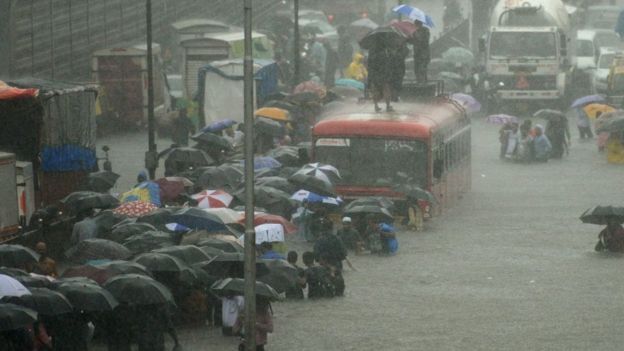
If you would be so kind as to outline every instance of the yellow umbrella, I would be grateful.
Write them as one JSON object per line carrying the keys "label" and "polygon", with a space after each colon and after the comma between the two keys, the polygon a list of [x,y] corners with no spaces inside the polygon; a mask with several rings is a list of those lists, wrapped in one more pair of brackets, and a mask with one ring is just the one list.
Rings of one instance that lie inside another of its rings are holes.
{"label": "yellow umbrella", "polygon": [[602,112],[600,113],[603,114],[616,111],[615,108],[605,104],[596,103],[592,103],[584,107],[584,110],[588,117],[595,119],[598,112]]}
{"label": "yellow umbrella", "polygon": [[290,115],[288,111],[280,108],[272,107],[259,108],[255,113],[255,116],[259,116],[281,122],[286,122],[290,120]]}

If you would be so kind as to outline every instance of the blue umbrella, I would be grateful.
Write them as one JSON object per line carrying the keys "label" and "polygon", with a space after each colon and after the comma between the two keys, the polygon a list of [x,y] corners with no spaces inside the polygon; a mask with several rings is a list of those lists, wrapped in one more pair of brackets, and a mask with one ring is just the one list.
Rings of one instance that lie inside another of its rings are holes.
{"label": "blue umbrella", "polygon": [[311,203],[320,203],[339,206],[344,202],[338,197],[334,197],[324,196],[305,190],[300,190],[292,195],[291,199],[301,202],[305,201]]}
{"label": "blue umbrella", "polygon": [[202,210],[198,208],[185,208],[172,214],[171,219],[173,222],[191,229],[201,230],[205,230],[209,232],[218,232],[227,230],[227,228],[221,219],[214,214]]}
{"label": "blue umbrella", "polygon": [[181,225],[177,223],[169,223],[164,226],[167,228],[167,229],[173,232],[186,232],[191,230],[191,229],[185,226]]}
{"label": "blue umbrella", "polygon": [[473,97],[469,95],[460,93],[455,93],[450,96],[451,99],[456,101],[460,103],[466,110],[468,112],[478,112],[480,111],[482,106],[481,106],[480,102]]}
{"label": "blue umbrella", "polygon": [[600,95],[590,95],[579,98],[572,103],[571,108],[577,108],[582,107],[591,103],[601,102],[605,102],[606,101],[604,96]]}
{"label": "blue umbrella", "polygon": [[237,124],[237,122],[233,120],[229,119],[223,119],[225,120],[220,120],[212,123],[208,125],[201,130],[201,132],[219,132],[232,126],[236,124]]}
{"label": "blue umbrella", "polygon": [[423,11],[421,9],[407,5],[398,5],[392,9],[393,12],[398,14],[407,16],[411,21],[417,21],[421,22],[425,26],[429,28],[434,28],[435,26],[433,19]]}
{"label": "blue umbrella", "polygon": [[342,78],[335,81],[335,85],[338,86],[349,87],[357,89],[361,91],[365,91],[365,84],[359,81],[352,79],[351,79]]}
{"label": "blue umbrella", "polygon": [[[278,161],[275,158],[266,156],[261,156],[263,157],[258,157],[254,158],[254,170],[271,169],[281,168],[282,164]],[[241,164],[244,164],[244,161],[240,161]]]}

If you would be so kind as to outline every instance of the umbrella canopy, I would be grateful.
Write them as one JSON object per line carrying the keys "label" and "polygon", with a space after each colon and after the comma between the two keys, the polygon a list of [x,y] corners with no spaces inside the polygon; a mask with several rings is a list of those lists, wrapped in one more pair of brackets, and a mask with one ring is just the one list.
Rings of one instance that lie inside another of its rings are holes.
{"label": "umbrella canopy", "polygon": [[[203,270],[208,274],[219,277],[223,277],[227,276],[232,277],[238,277],[242,278],[244,275],[244,254],[240,252],[235,253],[228,252],[217,255],[213,260],[198,263],[193,266]],[[269,273],[268,267],[267,267],[265,262],[256,261],[256,269],[257,277]]]}
{"label": "umbrella canopy", "polygon": [[69,313],[73,311],[73,307],[67,298],[59,292],[44,288],[31,288],[29,294],[18,297],[6,297],[2,298],[3,302],[11,303],[29,308],[35,311],[41,315],[50,316],[54,316]]}
{"label": "umbrella canopy", "polygon": [[281,137],[284,133],[284,125],[277,121],[267,118],[261,116],[257,116],[254,122],[255,132],[258,134],[263,134],[275,137]]}
{"label": "umbrella canopy", "polygon": [[274,158],[272,157],[265,156],[263,157],[255,157],[254,160],[254,170],[269,169],[273,169],[282,167],[282,164]]}
{"label": "umbrella canopy", "polygon": [[107,259],[111,260],[126,259],[132,256],[132,252],[122,245],[114,241],[103,239],[88,239],[80,242],[73,247],[67,250],[65,254],[71,262],[84,263],[91,260],[96,260]]}
{"label": "umbrella canopy", "polygon": [[118,301],[130,305],[158,305],[174,303],[174,299],[169,289],[162,284],[151,278],[143,275],[131,274],[123,274],[110,279],[104,286]]}
{"label": "umbrella canopy", "polygon": [[265,186],[277,189],[283,191],[287,193],[292,193],[295,189],[294,185],[285,178],[277,176],[270,176],[266,177],[258,178],[254,183],[258,186]]}
{"label": "umbrella canopy", "polygon": [[[293,234],[297,232],[297,227],[292,223],[282,216],[264,213],[256,213],[254,219],[254,226],[259,226],[265,224],[278,224],[282,226],[282,231],[287,234]],[[245,218],[243,217],[240,221],[241,224],[244,224]]]}
{"label": "umbrella canopy", "polygon": [[179,147],[177,148],[172,148],[163,156],[170,162],[177,162],[189,165],[196,167],[209,166],[215,162],[204,152],[200,150],[194,148],[188,147]]}
{"label": "umbrella canopy", "polygon": [[161,205],[160,192],[160,187],[156,183],[149,181],[141,183],[129,191],[122,194],[120,197],[121,202],[127,202],[140,201],[150,203],[158,207],[162,206]]}
{"label": "umbrella canopy", "polygon": [[385,219],[393,220],[392,214],[385,208],[380,206],[368,205],[358,205],[347,209],[343,212],[346,214],[351,215],[359,214],[380,216]]}
{"label": "umbrella canopy", "polygon": [[238,122],[235,121],[230,119],[223,119],[225,120],[221,120],[213,122],[208,125],[201,130],[203,132],[211,132],[215,133],[220,132],[225,129],[229,128],[238,123]]}
{"label": "umbrella canopy", "polygon": [[199,132],[191,137],[191,139],[199,143],[209,147],[224,150],[231,150],[233,147],[230,141],[223,137],[212,132]]}
{"label": "umbrella canopy", "polygon": [[64,282],[57,287],[56,290],[65,296],[77,311],[97,312],[112,311],[118,304],[117,300],[109,292],[98,285],[81,283],[79,282]]}
{"label": "umbrella canopy", "polygon": [[202,239],[198,244],[199,247],[210,247],[221,250],[227,253],[243,253],[243,247],[236,242],[232,241],[215,238]]}
{"label": "umbrella canopy", "polygon": [[359,44],[361,48],[368,50],[381,46],[384,47],[397,47],[402,46],[406,39],[406,36],[400,31],[394,27],[390,26],[386,26],[382,27],[379,27],[374,30],[370,31],[365,37],[360,40]]}
{"label": "umbrella canopy", "polygon": [[[160,195],[161,201],[174,201],[178,199],[186,190],[186,185],[182,179],[187,179],[183,177],[168,177],[168,178],[161,178],[156,180],[155,182],[159,187],[160,191]],[[174,180],[167,179],[169,178],[176,179]],[[189,181],[191,184],[193,183]]]}
{"label": "umbrella canopy", "polygon": [[90,173],[87,178],[87,184],[90,190],[97,192],[105,193],[115,186],[116,182],[120,176],[119,174],[109,171],[99,171]]}
{"label": "umbrella canopy", "polygon": [[233,196],[226,192],[222,190],[205,190],[201,192],[193,195],[192,194],[192,198],[196,200],[199,208],[218,208],[229,207],[233,199]]}
{"label": "umbrella canopy", "polygon": [[422,10],[418,8],[407,5],[398,5],[393,8],[392,11],[398,14],[407,16],[411,21],[417,21],[421,22],[425,26],[429,28],[434,28],[435,26],[432,18]]}
{"label": "umbrella canopy", "polygon": [[498,114],[496,115],[491,115],[487,117],[487,123],[494,124],[503,125],[501,124],[515,123],[519,123],[519,119],[517,117],[509,115],[503,114]]}
{"label": "umbrella canopy", "polygon": [[258,277],[258,281],[264,282],[275,289],[278,293],[284,293],[289,289],[297,285],[299,277],[299,273],[296,267],[295,267],[286,261],[277,259],[278,260],[261,260],[266,263],[270,273]]}
{"label": "umbrella canopy", "polygon": [[161,253],[152,252],[150,253],[145,253],[138,256],[134,259],[134,261],[144,266],[151,272],[180,272],[188,266],[181,260],[173,256],[167,254]]}
{"label": "umbrella canopy", "polygon": [[317,163],[305,164],[299,171],[294,174],[302,174],[311,175],[320,179],[327,182],[331,182],[341,178],[340,174],[337,168],[333,166],[325,164]]}
{"label": "umbrella canopy", "polygon": [[345,78],[342,78],[335,81],[335,85],[338,86],[348,87],[357,89],[360,91],[364,91],[365,89],[365,84],[357,80]]}
{"label": "umbrella canopy", "polygon": [[119,205],[119,200],[111,195],[94,192],[81,191],[72,193],[60,201],[69,209],[75,213],[92,209],[105,209],[114,208]]}
{"label": "umbrella canopy", "polygon": [[123,215],[133,218],[137,218],[143,216],[152,212],[158,209],[159,207],[149,202],[141,201],[138,200],[136,201],[125,202],[115,209],[113,210],[114,214]]}
{"label": "umbrella canopy", "polygon": [[[262,244],[264,242],[284,242],[284,226],[280,224],[276,223],[268,223],[255,226],[254,231],[255,229],[256,239],[255,241],[256,245]],[[244,239],[240,241],[244,243]]]}
{"label": "umbrella canopy", "polygon": [[297,147],[289,146],[279,146],[278,148],[272,149],[266,153],[266,156],[273,158],[285,166],[296,166],[300,165],[299,156],[299,151]]}
{"label": "umbrella canopy", "polygon": [[624,130],[624,118],[620,117],[621,118],[613,118],[609,120],[605,123],[601,125],[601,127],[596,131],[601,132],[619,132]]}
{"label": "umbrella canopy", "polygon": [[558,110],[550,109],[540,109],[533,114],[533,117],[547,119],[565,117],[564,113]]}
{"label": "umbrella canopy", "polygon": [[605,225],[609,224],[611,222],[624,223],[624,207],[610,206],[596,206],[587,210],[582,214],[580,218],[583,223],[588,223],[592,224]]}
{"label": "umbrella canopy", "polygon": [[157,229],[150,224],[146,223],[137,223],[127,223],[114,227],[112,231],[102,236],[101,238],[110,240],[121,243],[131,236],[149,231],[154,231]]}
{"label": "umbrella canopy", "polygon": [[323,196],[317,194],[306,190],[299,190],[292,195],[291,198],[292,199],[299,202],[318,203],[337,206],[341,205],[344,202],[339,198],[335,197]]}
{"label": "umbrella canopy", "polygon": [[594,103],[601,103],[606,101],[604,96],[600,95],[589,95],[577,99],[572,103],[571,108],[578,108],[583,107],[586,105]]}
{"label": "umbrella canopy", "polygon": [[123,242],[123,246],[130,250],[134,254],[143,253],[162,248],[173,246],[175,243],[171,234],[160,231],[148,231],[143,233],[134,235],[128,238]]}
{"label": "umbrella canopy", "polygon": [[266,118],[280,122],[286,122],[290,121],[290,114],[287,110],[276,107],[264,107],[255,111],[255,117],[262,117]]}
{"label": "umbrella canopy", "polygon": [[256,200],[255,200],[257,205],[261,207],[268,207],[268,205],[279,203],[286,203],[290,204],[289,194],[278,189],[267,186],[259,186],[254,188]]}
{"label": "umbrella canopy", "polygon": [[227,208],[210,208],[208,209],[202,209],[206,212],[217,217],[225,224],[231,224],[238,223],[241,217],[240,213],[234,210]]}
{"label": "umbrella canopy", "polygon": [[28,326],[35,322],[38,318],[37,313],[31,309],[13,304],[9,303],[0,304],[0,331],[6,331],[13,330]]}
{"label": "umbrella canopy", "polygon": [[589,118],[596,119],[598,114],[604,114],[614,112],[617,110],[615,108],[609,105],[600,103],[592,103],[583,107],[584,112],[586,113]]}
{"label": "umbrella canopy", "polygon": [[482,106],[480,102],[470,95],[460,93],[456,93],[451,95],[451,99],[456,101],[462,105],[467,112],[472,113],[479,112]]}
{"label": "umbrella canopy", "polygon": [[217,167],[207,167],[201,170],[201,173],[196,181],[197,185],[203,189],[236,189],[242,184],[244,177],[243,170],[234,165],[221,165]]}
{"label": "umbrella canopy", "polygon": [[174,222],[172,219],[173,214],[181,209],[180,207],[168,207],[166,208],[161,208],[146,215],[142,216],[137,219],[137,223],[147,223],[158,228],[163,228],[168,223]]}
{"label": "umbrella canopy", "polygon": [[174,213],[171,217],[171,221],[185,226],[192,229],[202,229],[210,232],[223,231],[227,230],[222,220],[217,216],[198,208],[185,208]]}
{"label": "umbrella canopy", "polygon": [[14,278],[16,277],[20,277],[29,276],[29,273],[24,270],[16,268],[4,267],[0,267],[0,274],[3,274]]}
{"label": "umbrella canopy", "polygon": [[[215,282],[211,287],[212,292],[219,296],[226,296],[232,294],[240,295],[244,294],[245,288],[244,290],[245,283],[244,279],[236,278],[228,278]],[[256,281],[256,295],[266,298],[273,301],[281,300],[281,297],[277,291],[265,283]]]}
{"label": "umbrella canopy", "polygon": [[300,187],[301,189],[310,191],[318,194],[323,196],[336,197],[335,187],[329,182],[314,176],[298,172],[289,178],[290,182]]}
{"label": "umbrella canopy", "polygon": [[111,261],[103,264],[89,264],[78,266],[74,266],[69,268],[63,273],[62,277],[65,278],[82,277],[90,279],[100,285],[104,284],[108,280],[113,277],[122,274],[138,274],[149,275],[149,273],[144,266],[134,262],[124,261]]}
{"label": "umbrella canopy", "polygon": [[18,268],[24,268],[37,263],[39,259],[39,255],[31,249],[21,245],[16,245],[4,244],[0,246],[0,266]]}
{"label": "umbrella canopy", "polygon": [[47,276],[32,273],[25,276],[18,276],[14,278],[27,288],[41,288],[50,287],[53,282],[54,284],[54,278]]}
{"label": "umbrella canopy", "polygon": [[410,37],[417,31],[417,29],[413,21],[404,20],[400,21],[396,20],[392,22],[389,25],[400,31],[404,36],[409,38]]}
{"label": "umbrella canopy", "polygon": [[473,53],[469,50],[462,47],[451,47],[445,51],[442,55],[442,59],[447,62],[456,65],[458,64],[463,65],[472,65],[475,59]]}
{"label": "umbrella canopy", "polygon": [[399,187],[400,191],[404,192],[406,197],[409,199],[418,200],[424,200],[433,203],[437,201],[433,194],[428,191],[416,186],[405,186],[403,187]]}
{"label": "umbrella canopy", "polygon": [[13,277],[6,275],[0,273],[0,297],[11,296],[20,296],[30,294],[29,290],[21,283]]}
{"label": "umbrella canopy", "polygon": [[190,265],[196,263],[209,260],[213,258],[203,251],[198,247],[194,245],[178,245],[152,251],[156,253],[167,254],[176,257],[180,259],[186,263]]}

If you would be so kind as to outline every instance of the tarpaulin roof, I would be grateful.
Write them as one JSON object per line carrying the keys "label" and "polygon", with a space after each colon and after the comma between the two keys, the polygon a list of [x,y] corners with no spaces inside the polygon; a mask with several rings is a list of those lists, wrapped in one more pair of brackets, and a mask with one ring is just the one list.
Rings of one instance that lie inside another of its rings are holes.
{"label": "tarpaulin roof", "polygon": [[26,89],[22,89],[9,86],[3,81],[0,80],[0,100],[9,100],[25,98],[33,98],[37,96],[39,92],[38,89],[32,89],[34,88]]}

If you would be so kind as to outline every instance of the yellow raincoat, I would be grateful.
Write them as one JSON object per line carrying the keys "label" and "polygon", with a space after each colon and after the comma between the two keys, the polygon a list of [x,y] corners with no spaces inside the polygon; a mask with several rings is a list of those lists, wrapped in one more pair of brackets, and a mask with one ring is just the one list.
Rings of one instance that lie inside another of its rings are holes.
{"label": "yellow raincoat", "polygon": [[624,145],[622,141],[618,136],[618,133],[614,134],[612,133],[608,140],[606,145],[607,155],[607,162],[615,164],[624,164]]}
{"label": "yellow raincoat", "polygon": [[352,61],[345,71],[345,78],[352,79],[363,82],[367,81],[368,72],[363,62],[364,56],[360,53],[355,53]]}

